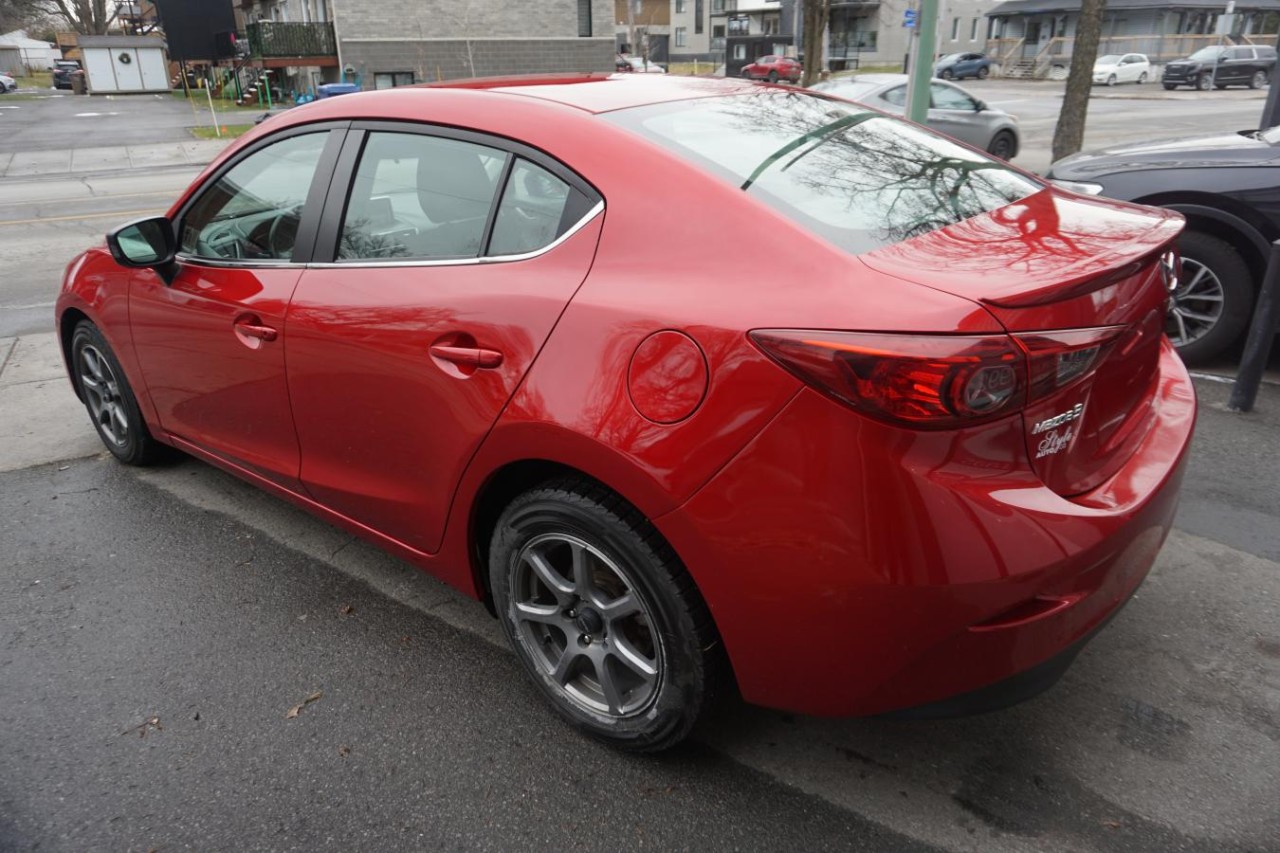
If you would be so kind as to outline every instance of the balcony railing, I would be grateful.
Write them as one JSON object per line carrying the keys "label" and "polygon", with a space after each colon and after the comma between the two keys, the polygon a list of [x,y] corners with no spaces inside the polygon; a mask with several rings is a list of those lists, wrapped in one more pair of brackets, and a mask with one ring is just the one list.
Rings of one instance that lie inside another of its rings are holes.
{"label": "balcony railing", "polygon": [[246,30],[251,56],[255,58],[308,57],[337,56],[336,41],[332,24],[328,22],[313,23],[261,21],[247,24]]}

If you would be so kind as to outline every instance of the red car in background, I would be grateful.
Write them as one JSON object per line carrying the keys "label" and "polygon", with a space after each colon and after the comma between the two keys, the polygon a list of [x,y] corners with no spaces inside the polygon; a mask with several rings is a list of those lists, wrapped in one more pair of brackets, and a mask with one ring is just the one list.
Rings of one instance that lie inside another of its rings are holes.
{"label": "red car in background", "polygon": [[[206,170],[164,216],[123,225],[69,264],[56,309],[70,380],[107,448],[124,464],[144,464],[177,447],[364,537],[492,606],[532,682],[560,715],[585,732],[627,749],[660,750],[683,739],[725,682],[751,702],[818,715],[939,714],[991,709],[1045,689],[1143,581],[1171,525],[1195,417],[1192,384],[1162,331],[1167,300],[1177,282],[1179,214],[1074,194],[895,117],[811,93],[719,80],[634,74],[488,80],[357,94],[303,105],[246,134]],[[715,209],[715,217],[671,217],[671,209]]]}
{"label": "red car in background", "polygon": [[767,80],[775,83],[781,80],[793,83],[799,83],[803,73],[803,66],[798,60],[784,56],[769,55],[758,58],[755,62],[742,67],[741,76],[748,79]]}

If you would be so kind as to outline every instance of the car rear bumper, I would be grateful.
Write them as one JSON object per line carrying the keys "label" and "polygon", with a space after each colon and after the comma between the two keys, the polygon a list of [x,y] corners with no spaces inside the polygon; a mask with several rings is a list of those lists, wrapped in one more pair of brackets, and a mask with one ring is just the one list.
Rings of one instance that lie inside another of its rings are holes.
{"label": "car rear bumper", "polygon": [[1087,494],[1066,499],[1047,489],[1031,471],[1023,449],[1020,417],[961,433],[912,433],[865,420],[810,390],[801,391],[751,444],[685,505],[659,519],[659,526],[684,559],[712,609],[745,699],[759,704],[819,715],[870,715],[927,705],[988,688],[1059,659],[1058,675],[1082,643],[1132,595],[1148,572],[1171,525],[1195,416],[1195,391],[1168,341],[1163,342],[1154,425],[1134,454],[1110,480]]}

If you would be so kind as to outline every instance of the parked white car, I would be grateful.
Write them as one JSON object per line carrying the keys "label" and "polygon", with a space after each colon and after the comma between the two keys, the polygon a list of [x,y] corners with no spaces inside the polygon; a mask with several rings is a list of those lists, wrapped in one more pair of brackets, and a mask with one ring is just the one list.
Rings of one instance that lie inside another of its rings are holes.
{"label": "parked white car", "polygon": [[1112,87],[1118,83],[1134,82],[1140,84],[1147,82],[1151,74],[1150,63],[1146,55],[1135,53],[1127,54],[1112,54],[1101,56],[1096,60],[1093,70],[1093,83],[1101,83]]}
{"label": "parked white car", "polygon": [[10,92],[16,91],[17,87],[16,81],[11,77],[4,74],[0,74],[0,94],[6,94]]}

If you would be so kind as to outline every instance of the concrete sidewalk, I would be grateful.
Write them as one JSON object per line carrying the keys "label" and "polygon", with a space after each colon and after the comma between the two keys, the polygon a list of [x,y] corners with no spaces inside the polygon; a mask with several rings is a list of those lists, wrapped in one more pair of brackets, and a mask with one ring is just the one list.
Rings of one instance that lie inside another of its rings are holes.
{"label": "concrete sidewalk", "polygon": [[[13,431],[0,444],[0,471],[12,471],[50,462],[92,456],[106,452],[81,404],[70,386],[55,333],[51,332],[14,338],[0,338],[0,412],[22,414],[6,418]],[[48,322],[53,326],[52,313]]]}
{"label": "concrete sidewalk", "polygon": [[170,143],[32,151],[0,152],[0,178],[56,176],[171,167],[201,166],[211,161],[227,147],[232,140],[216,139]]}

